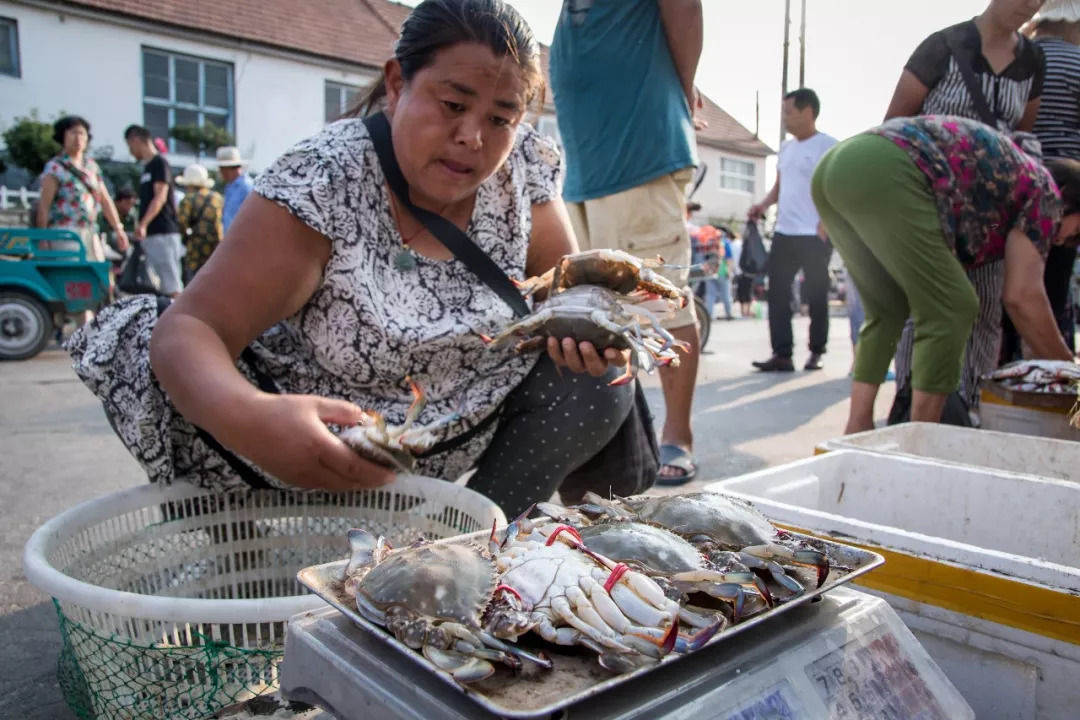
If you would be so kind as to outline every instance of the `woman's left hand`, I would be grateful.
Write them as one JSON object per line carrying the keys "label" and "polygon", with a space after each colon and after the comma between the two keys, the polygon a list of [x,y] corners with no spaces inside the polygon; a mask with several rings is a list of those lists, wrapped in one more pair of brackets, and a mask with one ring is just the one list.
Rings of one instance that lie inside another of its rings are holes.
{"label": "woman's left hand", "polygon": [[558,367],[567,367],[572,373],[582,373],[587,372],[594,377],[600,377],[604,375],[610,366],[625,366],[628,361],[628,351],[622,351],[612,348],[607,348],[601,354],[592,343],[586,342],[579,343],[571,338],[563,338],[561,341],[555,338],[548,338],[547,350],[549,355]]}

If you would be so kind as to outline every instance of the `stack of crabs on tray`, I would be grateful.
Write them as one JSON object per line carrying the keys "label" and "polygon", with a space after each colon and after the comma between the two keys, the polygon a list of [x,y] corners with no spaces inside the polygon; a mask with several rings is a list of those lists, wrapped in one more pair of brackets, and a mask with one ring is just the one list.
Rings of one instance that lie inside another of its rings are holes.
{"label": "stack of crabs on tray", "polygon": [[624,673],[676,653],[693,652],[727,627],[804,593],[804,583],[822,584],[830,571],[825,553],[780,530],[747,503],[712,492],[658,497],[642,496],[608,501],[589,493],[584,504],[570,508],[543,502],[537,507],[549,517],[530,521],[531,508],[501,531],[492,530],[486,547],[473,543],[417,543],[400,551],[364,530],[349,531],[352,554],[344,573],[343,592],[354,600],[361,617],[380,625],[462,684],[488,678],[498,662],[512,669],[551,669],[552,661],[541,651],[519,647],[516,640],[529,632],[560,646],[581,646],[597,653],[602,667]]}

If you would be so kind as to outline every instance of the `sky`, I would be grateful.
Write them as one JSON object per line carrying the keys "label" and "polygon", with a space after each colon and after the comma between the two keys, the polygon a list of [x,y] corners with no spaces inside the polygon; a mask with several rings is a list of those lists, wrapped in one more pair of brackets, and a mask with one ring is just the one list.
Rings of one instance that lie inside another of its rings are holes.
{"label": "sky", "polygon": [[[918,43],[933,31],[974,17],[984,9],[988,0],[902,0],[902,6],[881,0],[807,0],[806,85],[816,90],[823,104],[818,128],[842,140],[881,122],[903,66]],[[779,146],[784,0],[703,0],[705,41],[697,77],[698,88],[750,130],[755,130],[755,93],[760,93],[760,137],[775,150]],[[529,22],[540,41],[550,44],[561,5],[561,0],[508,0]],[[798,88],[799,58],[800,0],[792,0],[789,89]],[[406,0],[406,4],[416,5],[418,0]]]}

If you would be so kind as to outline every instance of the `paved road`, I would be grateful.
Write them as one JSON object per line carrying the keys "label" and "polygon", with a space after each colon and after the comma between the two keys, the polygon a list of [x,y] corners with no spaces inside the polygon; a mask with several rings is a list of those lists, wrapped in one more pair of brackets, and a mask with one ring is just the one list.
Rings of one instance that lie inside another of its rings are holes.
{"label": "paved road", "polygon": [[[21,550],[32,531],[48,518],[84,500],[144,482],[139,468],[110,430],[97,401],[74,376],[65,353],[54,347],[31,361],[0,365],[0,638],[0,715],[54,720],[72,717],[63,704],[54,676],[59,642],[55,613],[48,598],[28,584],[22,571]],[[827,356],[825,370],[768,376],[751,372],[750,361],[768,356],[767,327],[761,319],[714,323],[713,336],[705,350],[694,407],[697,446],[703,478],[688,487],[809,456],[817,442],[839,435],[846,417],[847,375],[851,359],[846,318],[834,318],[831,334],[833,353]],[[649,378],[647,392],[662,421],[662,401],[657,382]],[[796,336],[803,343],[807,334],[807,320],[796,319]],[[880,402],[879,413],[886,413],[892,389]],[[800,352],[795,359],[800,367],[805,358]]]}

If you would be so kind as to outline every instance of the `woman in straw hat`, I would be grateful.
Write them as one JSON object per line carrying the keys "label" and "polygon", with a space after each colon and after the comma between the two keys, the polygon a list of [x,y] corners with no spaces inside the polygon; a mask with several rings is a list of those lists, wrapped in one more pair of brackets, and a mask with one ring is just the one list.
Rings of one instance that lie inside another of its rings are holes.
{"label": "woman in straw hat", "polygon": [[185,285],[192,278],[208,259],[223,237],[223,219],[224,197],[212,189],[214,183],[210,178],[206,168],[198,164],[192,164],[186,167],[181,177],[177,178],[176,183],[187,191],[178,206],[178,222],[185,247],[184,263]]}

